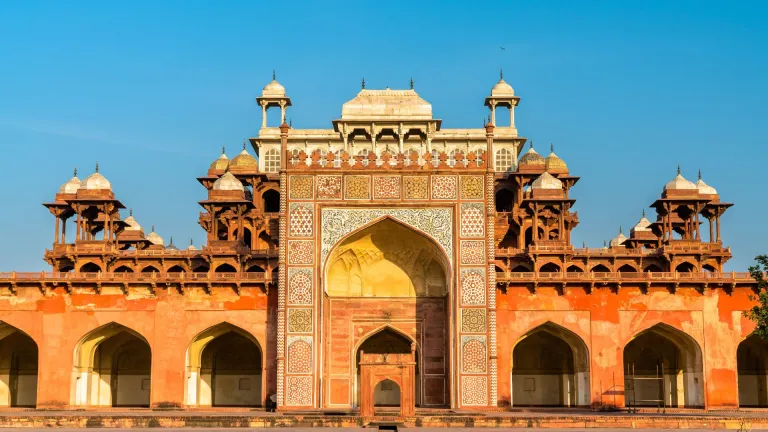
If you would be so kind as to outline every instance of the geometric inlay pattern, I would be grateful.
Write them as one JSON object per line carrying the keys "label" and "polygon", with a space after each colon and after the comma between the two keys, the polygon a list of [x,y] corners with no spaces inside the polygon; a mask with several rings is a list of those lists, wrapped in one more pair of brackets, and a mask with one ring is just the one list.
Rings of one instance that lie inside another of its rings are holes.
{"label": "geometric inlay pattern", "polygon": [[486,373],[487,369],[487,357],[485,336],[462,336],[462,372],[467,373]]}
{"label": "geometric inlay pattern", "polygon": [[441,246],[451,262],[453,258],[453,211],[449,208],[336,208],[323,207],[321,211],[321,266],[323,265],[331,250],[335,244],[350,233],[381,217],[388,216],[409,226],[413,227],[434,239]]}
{"label": "geometric inlay pattern", "polygon": [[312,333],[312,309],[288,309],[288,331],[291,333]]}
{"label": "geometric inlay pattern", "polygon": [[289,235],[292,237],[312,237],[313,229],[313,206],[309,203],[290,203],[289,218],[290,223],[289,228]]}
{"label": "geometric inlay pattern", "polygon": [[461,203],[461,237],[484,237],[485,231],[484,229],[485,225],[483,203]]}
{"label": "geometric inlay pattern", "polygon": [[449,175],[436,175],[432,177],[432,199],[439,199],[443,200],[450,199],[457,199],[457,177]]}
{"label": "geometric inlay pattern", "polygon": [[405,199],[428,199],[428,176],[404,176]]}
{"label": "geometric inlay pattern", "polygon": [[481,265],[485,264],[485,240],[463,240],[460,242],[461,264],[466,265]]}
{"label": "geometric inlay pattern", "polygon": [[462,405],[467,406],[488,406],[488,385],[486,376],[462,376]]}
{"label": "geometric inlay pattern", "polygon": [[338,175],[321,175],[317,177],[317,199],[341,199],[342,181],[342,177]]}
{"label": "geometric inlay pattern", "polygon": [[461,276],[460,280],[461,288],[461,303],[464,305],[485,305],[485,285],[484,268],[466,268],[461,270]]}
{"label": "geometric inlay pattern", "polygon": [[313,176],[290,176],[290,186],[289,195],[290,199],[313,199]]}
{"label": "geometric inlay pattern", "polygon": [[486,308],[465,308],[460,311],[462,311],[461,331],[471,333],[482,333],[486,332]]}
{"label": "geometric inlay pattern", "polygon": [[370,176],[349,175],[345,177],[345,199],[370,199]]}
{"label": "geometric inlay pattern", "polygon": [[312,305],[312,278],[313,276],[311,268],[296,268],[290,267],[288,270],[288,303],[298,305]]}
{"label": "geometric inlay pattern", "polygon": [[288,338],[287,359],[287,369],[288,373],[311,373],[312,361],[312,338],[309,336],[293,336]]}
{"label": "geometric inlay pattern", "polygon": [[483,190],[484,178],[481,176],[461,176],[461,199],[483,199],[484,197]]}
{"label": "geometric inlay pattern", "polygon": [[313,241],[309,240],[288,240],[288,264],[313,264]]}
{"label": "geometric inlay pattern", "polygon": [[287,377],[286,382],[285,401],[287,406],[308,406],[312,405],[312,377],[304,376],[298,377],[292,376],[294,377]]}
{"label": "geometric inlay pattern", "polygon": [[374,176],[374,199],[400,199],[401,193],[401,176]]}

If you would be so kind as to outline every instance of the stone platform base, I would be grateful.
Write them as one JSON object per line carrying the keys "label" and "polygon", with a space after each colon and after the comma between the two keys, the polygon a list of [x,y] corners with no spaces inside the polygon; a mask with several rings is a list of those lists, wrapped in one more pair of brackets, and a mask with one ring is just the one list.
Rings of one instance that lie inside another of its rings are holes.
{"label": "stone platform base", "polygon": [[314,412],[296,413],[267,413],[263,411],[230,410],[200,411],[156,411],[146,410],[124,411],[50,411],[31,410],[27,411],[0,411],[0,428],[14,427],[25,428],[146,428],[154,427],[201,428],[356,427],[373,427],[383,424],[397,424],[403,427],[520,428],[631,428],[656,429],[724,429],[745,430],[768,429],[768,411],[699,412],[681,412],[662,415],[647,413],[632,414],[587,412],[583,410],[548,412],[541,410],[526,412],[453,412],[449,410],[432,410],[419,412],[413,417],[401,417],[386,415],[364,418],[354,413],[347,414]]}

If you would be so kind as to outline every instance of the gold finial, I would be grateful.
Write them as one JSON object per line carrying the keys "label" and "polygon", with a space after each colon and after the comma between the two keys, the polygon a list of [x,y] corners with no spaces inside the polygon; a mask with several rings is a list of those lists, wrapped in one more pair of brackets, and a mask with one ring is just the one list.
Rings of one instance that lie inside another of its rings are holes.
{"label": "gold finial", "polygon": [[99,171],[99,164],[97,161],[95,167],[95,172],[98,173]]}
{"label": "gold finial", "polygon": [[276,74],[274,69],[273,68],[273,73],[272,75],[273,81],[276,81]]}
{"label": "gold finial", "polygon": [[414,81],[412,77],[410,79],[410,89],[413,90],[414,88]]}
{"label": "gold finial", "polygon": [[362,81],[362,89],[365,89],[366,84],[365,79],[363,76]]}
{"label": "gold finial", "polygon": [[680,165],[678,163],[677,170],[677,174],[680,175],[681,173]]}
{"label": "gold finial", "polygon": [[504,69],[500,68],[500,80],[503,80],[503,70]]}

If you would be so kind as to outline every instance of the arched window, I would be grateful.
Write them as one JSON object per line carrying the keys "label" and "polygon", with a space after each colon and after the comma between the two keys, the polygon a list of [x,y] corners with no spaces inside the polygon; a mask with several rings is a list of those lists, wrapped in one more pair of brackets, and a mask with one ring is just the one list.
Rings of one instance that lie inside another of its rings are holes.
{"label": "arched window", "polygon": [[279,192],[273,189],[270,189],[262,194],[264,212],[269,213],[275,213],[279,212],[280,202],[280,196]]}
{"label": "arched window", "polygon": [[485,148],[478,148],[473,151],[476,157],[475,162],[476,166],[481,166],[483,165],[483,161],[481,158],[485,152]]}
{"label": "arched window", "polygon": [[216,273],[236,273],[237,271],[232,265],[228,264],[220,264],[215,270]]}
{"label": "arched window", "polygon": [[499,172],[505,172],[510,171],[513,165],[514,161],[513,157],[512,152],[505,148],[502,148],[496,151],[495,159],[496,171]]}
{"label": "arched window", "polygon": [[[456,158],[459,154],[463,156],[464,156],[464,152],[459,149],[452,149],[449,154],[448,165],[452,167],[454,167],[455,166],[457,162]],[[463,157],[462,160],[461,165],[464,165],[466,160]]]}
{"label": "arched window", "polygon": [[540,268],[539,272],[542,273],[551,273],[560,272],[560,268],[557,264],[551,263],[547,263]]}
{"label": "arched window", "polygon": [[131,268],[124,265],[122,265],[113,270],[114,273],[133,273],[133,271]]}
{"label": "arched window", "polygon": [[140,271],[143,273],[159,273],[159,270],[155,267],[150,265],[150,266],[145,267]]}
{"label": "arched window", "polygon": [[632,266],[628,264],[625,264],[618,268],[618,272],[623,272],[621,273],[628,272],[637,272],[637,270]]}
{"label": "arched window", "polygon": [[592,267],[590,271],[594,273],[609,273],[610,269],[604,265],[600,264],[598,264],[593,267]]}
{"label": "arched window", "polygon": [[278,172],[280,167],[280,154],[279,150],[275,149],[269,149],[264,155],[264,163],[265,171],[269,173],[270,172]]}
{"label": "arched window", "polygon": [[80,272],[85,273],[94,273],[99,272],[102,270],[101,269],[97,264],[93,263],[86,263],[80,268]]}
{"label": "arched window", "polygon": [[676,267],[675,271],[680,273],[687,272],[694,272],[696,267],[692,264],[688,262],[683,262]]}
{"label": "arched window", "polygon": [[575,265],[572,265],[567,268],[567,272],[570,273],[582,273],[583,271],[581,268]]}
{"label": "arched window", "polygon": [[358,152],[358,156],[362,156],[361,163],[363,166],[367,166],[369,162],[369,149],[365,148]]}

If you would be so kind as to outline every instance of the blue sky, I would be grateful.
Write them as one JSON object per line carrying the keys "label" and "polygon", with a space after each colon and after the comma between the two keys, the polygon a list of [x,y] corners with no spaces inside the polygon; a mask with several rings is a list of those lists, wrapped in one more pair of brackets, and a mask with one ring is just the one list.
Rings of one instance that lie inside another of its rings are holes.
{"label": "blue sky", "polygon": [[768,253],[768,230],[763,226],[768,204],[761,180],[768,153],[765,149],[768,84],[768,2],[649,1],[421,2],[206,2],[196,1],[72,2],[0,1],[0,143],[4,181],[0,219],[0,271],[33,271],[48,269],[41,256],[53,240],[54,219],[43,206],[78,166],[82,178],[92,173],[96,161],[119,197],[147,229],[154,224],[161,235],[183,245],[193,238],[198,245],[206,238],[196,219],[206,192],[196,181],[225,144],[231,157],[239,150],[244,137],[257,135],[261,112],[253,100],[275,70],[295,104],[288,112],[296,128],[330,127],[330,120],[338,116],[343,102],[355,96],[364,75],[369,88],[407,88],[410,76],[445,127],[478,127],[487,112],[482,101],[498,78],[499,67],[522,99],[516,114],[517,129],[545,152],[550,141],[580,181],[572,193],[581,222],[573,235],[574,244],[598,247],[623,225],[626,233],[681,165],[685,177],[695,181],[698,168],[725,200],[736,204],[723,218],[722,237],[735,256],[726,269],[745,270],[757,254]]}

